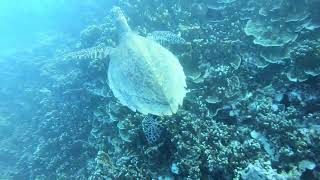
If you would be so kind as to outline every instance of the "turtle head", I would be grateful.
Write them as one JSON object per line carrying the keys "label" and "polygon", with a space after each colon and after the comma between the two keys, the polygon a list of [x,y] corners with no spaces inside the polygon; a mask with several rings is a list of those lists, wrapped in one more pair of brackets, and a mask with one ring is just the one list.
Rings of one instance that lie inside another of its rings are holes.
{"label": "turtle head", "polygon": [[116,6],[115,6],[111,9],[111,13],[113,17],[115,25],[116,25],[117,29],[120,34],[131,31],[131,29],[128,24],[123,12],[120,7]]}

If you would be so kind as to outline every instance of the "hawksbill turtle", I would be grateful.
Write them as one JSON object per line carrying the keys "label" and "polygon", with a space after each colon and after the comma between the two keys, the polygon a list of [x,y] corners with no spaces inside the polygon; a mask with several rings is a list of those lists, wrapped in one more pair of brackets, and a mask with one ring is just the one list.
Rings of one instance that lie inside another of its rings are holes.
{"label": "hawksbill turtle", "polygon": [[109,55],[110,58],[108,72],[108,84],[114,95],[121,103],[134,111],[138,111],[144,114],[149,114],[161,116],[164,115],[171,115],[177,112],[178,108],[183,104],[183,100],[186,95],[186,77],[179,61],[175,55],[152,38],[163,41],[165,36],[178,43],[183,42],[183,39],[166,32],[156,32],[151,34],[150,37],[143,37],[132,31],[122,11],[119,7],[113,7],[111,11],[119,36],[119,42],[116,48],[91,48],[80,51],[72,55],[81,58],[97,58],[102,59]]}

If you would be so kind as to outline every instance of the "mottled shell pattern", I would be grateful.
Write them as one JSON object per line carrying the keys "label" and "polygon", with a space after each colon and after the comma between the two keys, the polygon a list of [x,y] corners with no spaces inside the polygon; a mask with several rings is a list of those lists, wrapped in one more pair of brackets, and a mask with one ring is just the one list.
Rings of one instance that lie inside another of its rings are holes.
{"label": "mottled shell pattern", "polygon": [[154,41],[141,36],[133,32],[128,25],[124,15],[119,7],[114,7],[112,11],[120,38],[119,45],[114,49],[110,55],[110,60],[108,72],[108,77],[109,85],[115,97],[124,105],[134,111],[138,111],[144,114],[163,115],[170,115],[177,112],[178,108],[182,105],[186,92],[186,78],[179,60],[170,51]]}

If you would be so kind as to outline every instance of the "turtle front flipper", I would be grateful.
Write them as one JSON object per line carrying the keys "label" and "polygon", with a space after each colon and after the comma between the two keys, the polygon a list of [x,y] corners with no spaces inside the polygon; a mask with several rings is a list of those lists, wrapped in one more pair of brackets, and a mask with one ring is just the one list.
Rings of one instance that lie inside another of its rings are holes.
{"label": "turtle front flipper", "polygon": [[96,46],[98,47],[93,47],[79,50],[79,51],[68,53],[65,55],[64,56],[65,58],[72,59],[80,60],[97,59],[104,59],[108,57],[111,52],[113,48],[111,47],[104,47]]}
{"label": "turtle front flipper", "polygon": [[158,43],[164,46],[179,44],[186,44],[185,38],[184,40],[180,35],[172,33],[173,32],[167,31],[155,31],[148,34],[147,38],[157,42]]}

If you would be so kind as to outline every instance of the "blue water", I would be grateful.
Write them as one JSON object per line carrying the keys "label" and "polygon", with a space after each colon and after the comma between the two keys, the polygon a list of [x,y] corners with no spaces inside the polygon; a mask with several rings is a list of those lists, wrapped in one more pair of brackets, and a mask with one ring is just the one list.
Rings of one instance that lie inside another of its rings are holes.
{"label": "blue water", "polygon": [[103,17],[107,14],[108,8],[113,1],[93,0],[86,0],[82,1],[70,0],[71,1],[59,0],[55,1],[51,0],[32,0],[28,1],[12,0],[2,0],[0,3],[0,29],[1,39],[0,46],[1,52],[21,50],[30,48],[35,45],[44,41],[46,37],[48,38],[55,35],[64,34],[71,37],[78,37],[80,30],[91,24],[101,22]]}

